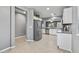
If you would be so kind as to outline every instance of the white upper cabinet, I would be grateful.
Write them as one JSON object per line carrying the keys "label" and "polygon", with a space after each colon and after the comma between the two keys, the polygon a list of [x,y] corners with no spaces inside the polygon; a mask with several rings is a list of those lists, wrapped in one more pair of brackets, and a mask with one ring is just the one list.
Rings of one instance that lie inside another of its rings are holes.
{"label": "white upper cabinet", "polygon": [[63,24],[71,24],[72,22],[72,7],[68,7],[70,8],[65,8],[63,12]]}

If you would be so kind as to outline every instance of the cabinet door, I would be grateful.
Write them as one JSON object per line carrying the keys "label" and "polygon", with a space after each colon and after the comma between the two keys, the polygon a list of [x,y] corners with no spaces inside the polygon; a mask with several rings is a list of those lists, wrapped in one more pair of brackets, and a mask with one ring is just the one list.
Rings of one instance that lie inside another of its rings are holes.
{"label": "cabinet door", "polygon": [[71,46],[72,38],[71,34],[64,34],[63,38],[64,36],[64,39],[62,41],[62,48],[66,50],[71,51]]}
{"label": "cabinet door", "polygon": [[72,7],[68,8],[65,8],[63,12],[63,24],[67,24],[72,23]]}
{"label": "cabinet door", "polygon": [[62,43],[63,35],[61,33],[57,33],[57,46],[59,46],[59,48],[62,48]]}
{"label": "cabinet door", "polygon": [[1,7],[0,5],[0,50],[6,49],[6,48],[10,47],[10,7],[8,6],[3,6]]}
{"label": "cabinet door", "polygon": [[71,49],[71,44],[72,40],[71,42],[72,38],[71,34],[64,34],[59,37],[61,37],[63,38],[60,38],[59,43],[59,48],[69,51],[73,51]]}
{"label": "cabinet door", "polygon": [[71,51],[72,44],[71,46],[72,42],[72,35],[70,34],[64,34],[58,33],[57,36],[57,44],[61,50],[62,49],[63,49],[71,52],[72,50]]}
{"label": "cabinet door", "polygon": [[45,29],[42,29],[42,33],[45,33]]}

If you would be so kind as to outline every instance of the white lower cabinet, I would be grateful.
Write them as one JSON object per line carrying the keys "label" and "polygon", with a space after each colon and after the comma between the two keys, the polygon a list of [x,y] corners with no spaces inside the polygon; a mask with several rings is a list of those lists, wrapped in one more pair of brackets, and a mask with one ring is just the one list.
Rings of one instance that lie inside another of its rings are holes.
{"label": "white lower cabinet", "polygon": [[58,33],[57,34],[57,44],[60,49],[62,49],[72,52],[72,35],[70,34]]}
{"label": "white lower cabinet", "polygon": [[45,29],[42,29],[42,33],[45,33]]}

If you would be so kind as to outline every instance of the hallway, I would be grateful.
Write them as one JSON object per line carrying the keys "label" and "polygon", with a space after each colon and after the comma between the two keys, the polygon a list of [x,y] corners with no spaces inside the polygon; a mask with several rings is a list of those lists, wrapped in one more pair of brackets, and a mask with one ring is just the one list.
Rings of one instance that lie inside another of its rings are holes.
{"label": "hallway", "polygon": [[9,52],[10,53],[35,53],[33,52],[38,53],[36,52],[43,53],[62,53],[62,51],[58,49],[57,50],[56,41],[56,36],[48,35],[43,34],[43,39],[39,41],[32,42],[28,42],[24,40],[25,38],[26,37],[17,38],[16,41],[16,48],[11,49]]}

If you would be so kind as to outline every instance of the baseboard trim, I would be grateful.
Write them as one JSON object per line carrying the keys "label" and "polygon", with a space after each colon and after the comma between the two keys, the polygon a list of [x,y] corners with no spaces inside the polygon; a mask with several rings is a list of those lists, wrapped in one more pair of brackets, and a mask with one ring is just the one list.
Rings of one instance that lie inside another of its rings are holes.
{"label": "baseboard trim", "polygon": [[64,49],[62,50],[67,51],[71,53],[73,51],[69,49]]}
{"label": "baseboard trim", "polygon": [[19,36],[17,37],[15,38],[17,39],[25,36]]}
{"label": "baseboard trim", "polygon": [[65,51],[72,53],[72,50],[67,49],[63,49],[58,46],[57,48],[62,50]]}
{"label": "baseboard trim", "polygon": [[17,46],[11,46],[13,47],[9,47],[4,49],[0,51],[0,53],[6,52],[7,50],[15,48]]}
{"label": "baseboard trim", "polygon": [[0,51],[0,53],[4,52],[10,49],[11,49],[11,47],[7,47],[9,48],[6,48]]}
{"label": "baseboard trim", "polygon": [[17,46],[11,46],[13,47],[9,47],[12,49],[16,47]]}
{"label": "baseboard trim", "polygon": [[25,40],[28,42],[34,42],[34,40]]}

